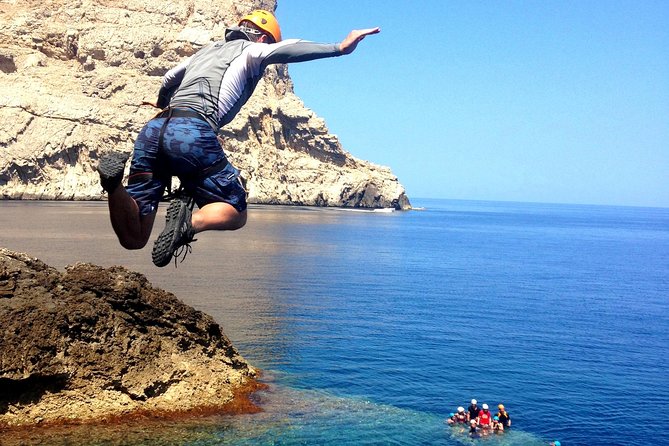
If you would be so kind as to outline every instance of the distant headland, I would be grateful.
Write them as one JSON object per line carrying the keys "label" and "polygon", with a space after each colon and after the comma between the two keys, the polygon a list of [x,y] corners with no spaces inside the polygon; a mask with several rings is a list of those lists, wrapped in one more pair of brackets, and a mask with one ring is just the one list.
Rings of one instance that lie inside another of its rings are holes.
{"label": "distant headland", "polygon": [[[95,168],[101,155],[112,150],[131,152],[137,132],[157,110],[141,103],[155,101],[162,75],[185,57],[193,54],[205,44],[223,37],[226,26],[236,23],[240,11],[258,8],[274,9],[276,1],[254,1],[198,4],[197,9],[177,0],[162,1],[159,8],[150,2],[79,2],[56,0],[46,4],[38,2],[9,2],[0,7],[0,36],[4,44],[0,52],[0,118],[0,199],[95,200],[103,198]],[[358,159],[343,149],[337,137],[329,132],[324,120],[308,109],[296,95],[286,65],[270,66],[251,100],[233,122],[225,127],[222,136],[225,151],[245,179],[250,203],[295,205],[409,209],[411,205],[403,187],[389,168]]]}

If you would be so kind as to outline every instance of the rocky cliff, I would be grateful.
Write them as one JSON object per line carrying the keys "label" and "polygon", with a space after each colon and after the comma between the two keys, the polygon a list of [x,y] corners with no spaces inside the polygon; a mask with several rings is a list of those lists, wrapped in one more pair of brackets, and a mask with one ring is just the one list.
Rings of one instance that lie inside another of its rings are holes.
{"label": "rocky cliff", "polygon": [[[144,101],[154,102],[162,75],[184,57],[189,56],[210,41],[222,38],[227,24],[234,24],[240,16],[257,7],[273,10],[275,1],[249,0],[240,1],[168,0],[155,2],[141,0],[0,0],[0,178],[0,197],[7,199],[101,199],[102,194],[94,168],[102,153],[112,150],[131,151],[136,133],[155,112],[153,108],[139,105]],[[250,203],[296,204],[333,206],[410,208],[410,204],[401,185],[390,169],[357,159],[343,149],[335,136],[329,133],[324,121],[307,108],[294,94],[286,66],[271,66],[252,99],[234,121],[224,129],[225,149],[233,163],[241,169],[246,179]]]}
{"label": "rocky cliff", "polygon": [[76,264],[60,272],[27,255],[0,248],[0,324],[4,332],[0,340],[0,427],[88,421],[147,413],[171,414],[196,410],[223,410],[240,407],[234,393],[252,385],[255,372],[238,353],[212,318],[184,304],[171,294],[151,286],[144,276],[119,267],[103,268],[88,264]]}

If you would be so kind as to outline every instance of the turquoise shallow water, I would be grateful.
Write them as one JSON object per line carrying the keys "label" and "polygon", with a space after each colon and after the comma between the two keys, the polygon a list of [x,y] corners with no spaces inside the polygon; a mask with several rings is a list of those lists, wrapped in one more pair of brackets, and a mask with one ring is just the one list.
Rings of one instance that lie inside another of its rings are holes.
{"label": "turquoise shallow water", "polygon": [[[43,444],[494,444],[544,445],[556,437],[564,444],[611,445],[669,444],[669,434],[638,415],[640,409],[662,412],[669,397],[669,209],[418,200],[425,211],[374,213],[327,209],[254,207],[247,227],[235,233],[202,233],[191,256],[177,268],[154,269],[148,250],[128,253],[116,246],[102,203],[0,203],[3,246],[28,252],[58,267],[81,260],[105,265],[122,264],[145,273],[153,282],[215,317],[244,356],[264,371],[271,390],[257,394],[264,412],[253,416],[207,418],[186,423],[80,429],[46,434]],[[503,401],[513,418],[513,430],[499,437],[474,440],[443,424],[445,416],[473,397],[494,406]]]}

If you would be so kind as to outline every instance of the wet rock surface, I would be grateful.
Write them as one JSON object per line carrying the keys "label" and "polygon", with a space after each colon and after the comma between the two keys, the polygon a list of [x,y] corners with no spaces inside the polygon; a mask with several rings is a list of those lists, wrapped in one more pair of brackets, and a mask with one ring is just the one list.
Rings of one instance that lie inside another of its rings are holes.
{"label": "wet rock surface", "polygon": [[170,414],[198,410],[221,410],[233,403],[237,392],[253,383],[256,372],[239,354],[211,317],[186,305],[170,293],[153,287],[144,276],[121,267],[104,268],[90,264],[74,264],[61,272],[28,255],[0,248],[0,325],[4,328],[0,341],[0,427],[55,423],[83,422],[138,413]]}

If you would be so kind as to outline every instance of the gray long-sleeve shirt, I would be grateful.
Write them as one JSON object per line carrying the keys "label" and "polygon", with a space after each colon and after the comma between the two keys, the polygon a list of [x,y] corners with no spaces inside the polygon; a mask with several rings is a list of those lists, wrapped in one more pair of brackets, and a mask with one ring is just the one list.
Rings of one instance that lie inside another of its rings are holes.
{"label": "gray long-sleeve shirt", "polygon": [[299,62],[342,55],[338,44],[322,44],[293,39],[271,44],[255,43],[242,39],[215,42],[203,48],[166,73],[163,79],[160,94],[167,95],[174,91],[169,106],[179,108],[190,108],[200,113],[215,130],[230,122],[251,96],[266,67],[271,64]]}

